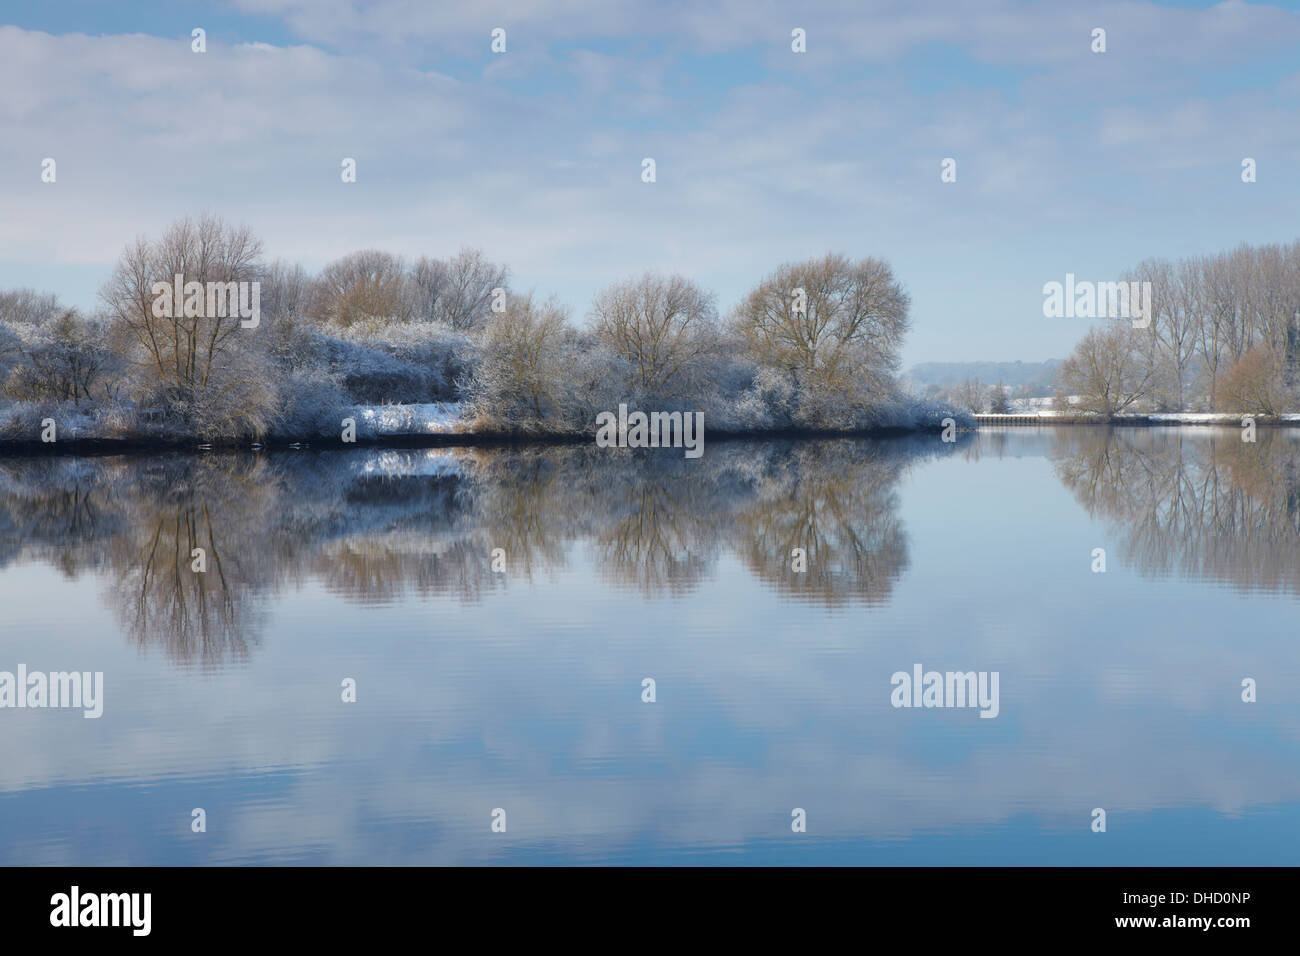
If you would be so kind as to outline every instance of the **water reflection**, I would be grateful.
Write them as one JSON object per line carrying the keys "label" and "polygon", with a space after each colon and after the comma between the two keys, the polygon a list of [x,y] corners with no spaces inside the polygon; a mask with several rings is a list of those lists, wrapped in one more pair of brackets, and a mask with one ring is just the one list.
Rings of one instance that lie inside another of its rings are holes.
{"label": "water reflection", "polygon": [[[827,605],[886,602],[909,563],[908,536],[898,512],[897,487],[906,470],[918,460],[955,453],[973,461],[1037,443],[1051,458],[1060,481],[1088,511],[1118,529],[1125,557],[1146,573],[1203,576],[1238,586],[1300,593],[1300,470],[1291,433],[1261,430],[1256,443],[1244,443],[1235,430],[1181,431],[1075,427],[1029,437],[996,432],[948,446],[929,437],[889,442],[737,443],[716,446],[702,460],[582,447],[184,455],[82,459],[30,457],[0,461],[0,568],[20,558],[43,560],[74,580],[87,571],[109,575],[104,594],[125,634],[140,645],[162,645],[174,659],[214,664],[244,656],[262,637],[265,596],[312,578],[362,604],[386,604],[410,595],[450,594],[471,602],[506,579],[491,570],[492,549],[503,549],[509,575],[532,582],[568,567],[575,542],[586,546],[604,582],[648,596],[688,593],[710,577],[722,555],[732,555],[761,582],[791,599]],[[191,571],[195,548],[205,551],[207,573]],[[807,555],[807,572],[792,570],[794,549]]]}
{"label": "water reflection", "polygon": [[[789,596],[830,605],[856,599],[872,604],[885,602],[908,563],[907,537],[898,514],[897,486],[909,458],[887,445],[858,445],[850,452],[844,448],[815,444],[790,450],[790,466],[762,498],[742,510],[735,524],[735,549],[754,573]],[[807,572],[794,573],[790,556],[795,548],[805,551],[808,561]],[[907,446],[914,456],[925,445],[915,442]]]}
{"label": "water reflection", "polygon": [[[713,444],[702,460],[584,447],[0,460],[0,596],[7,665],[104,670],[108,699],[103,720],[32,710],[0,712],[0,862],[605,862],[1292,863],[1300,829],[1300,705],[1294,695],[1296,441],[1277,431],[1244,448],[1234,431],[1070,429],[987,432],[952,445],[920,440]],[[1003,697],[995,721],[966,710],[893,709],[890,675],[919,661],[927,667],[999,671]],[[189,833],[189,810],[201,805],[218,824],[201,840]],[[1109,574],[1091,574],[1087,551],[1100,544],[1114,550]],[[1088,831],[1093,806],[1110,811],[1113,829],[1102,838]],[[489,811],[509,807],[510,836],[489,833]],[[807,808],[810,832],[792,837],[790,808]],[[1259,678],[1259,703],[1240,702],[1242,677]],[[341,678],[357,678],[360,703],[340,703]],[[206,576],[188,570],[195,546],[209,550]],[[790,570],[791,549],[808,549],[808,573]],[[641,703],[643,677],[658,680],[658,702]],[[492,573],[491,550],[506,551],[508,574]]]}
{"label": "water reflection", "polygon": [[[107,575],[105,593],[123,632],[140,645],[161,645],[174,659],[215,664],[244,656],[262,637],[265,596],[312,578],[363,604],[393,603],[408,595],[446,594],[471,602],[506,580],[491,569],[492,551],[502,548],[509,576],[529,581],[567,567],[575,542],[586,546],[604,581],[648,596],[689,592],[709,578],[722,554],[735,555],[759,580],[789,596],[830,605],[851,601],[882,603],[908,564],[907,536],[897,513],[896,486],[908,466],[919,459],[949,453],[955,446],[920,438],[893,442],[737,443],[715,446],[704,459],[583,447],[150,456],[83,459],[33,457],[0,462],[0,517],[5,545],[0,561],[43,559],[74,579],[87,570]],[[807,572],[792,570],[792,552],[799,547],[806,553]],[[197,548],[205,553],[207,572],[192,571]]]}
{"label": "water reflection", "polygon": [[1254,442],[1242,442],[1240,429],[1175,430],[1078,428],[1058,430],[1052,436],[1058,477],[1092,516],[1104,519],[1120,535],[1125,557],[1143,573],[1159,575],[1177,574],[1216,580],[1240,589],[1260,589],[1300,594],[1300,475],[1295,431],[1262,428]]}

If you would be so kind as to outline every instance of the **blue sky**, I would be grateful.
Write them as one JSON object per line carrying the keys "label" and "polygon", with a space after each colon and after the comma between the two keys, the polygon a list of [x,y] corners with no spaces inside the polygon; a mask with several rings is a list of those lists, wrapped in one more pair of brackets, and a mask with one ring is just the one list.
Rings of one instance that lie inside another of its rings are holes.
{"label": "blue sky", "polygon": [[[408,0],[256,0],[115,4],[82,1],[0,6],[0,285],[43,287],[87,307],[126,241],[204,209],[251,225],[271,255],[316,267],[355,248],[378,247],[414,257],[475,245],[511,265],[515,287],[557,296],[582,322],[593,294],[608,282],[649,269],[683,272],[716,292],[725,311],[778,263],[831,251],[888,258],[913,298],[913,325],[904,361],[1061,358],[1085,329],[1082,320],[1042,317],[1042,286],[1067,274],[1109,280],[1146,257],[1174,257],[1300,237],[1300,13],[1295,4],[923,2],[613,2],[570,0],[432,4]],[[357,159],[357,183],[340,183],[342,158]],[[190,52],[191,28],[207,30],[207,52]],[[957,183],[939,181],[944,157],[957,159]],[[1092,28],[1107,30],[1107,53],[1090,51]],[[507,52],[490,52],[492,28],[507,30]],[[791,52],[790,31],[807,30],[807,53]],[[656,158],[657,182],[641,182],[642,158]],[[43,158],[57,160],[57,182],[40,182]],[[1258,181],[1241,182],[1242,158],[1256,159]]]}

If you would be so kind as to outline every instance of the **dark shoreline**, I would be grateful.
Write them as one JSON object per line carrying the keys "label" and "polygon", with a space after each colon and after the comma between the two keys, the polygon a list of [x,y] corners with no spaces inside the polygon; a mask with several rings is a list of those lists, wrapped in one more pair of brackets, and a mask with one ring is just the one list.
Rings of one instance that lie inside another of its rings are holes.
{"label": "dark shoreline", "polygon": [[[592,434],[515,434],[448,432],[356,438],[353,443],[331,438],[201,442],[193,440],[170,441],[143,439],[76,439],[45,443],[39,441],[0,442],[0,457],[67,456],[97,457],[130,454],[197,453],[251,451],[323,451],[355,448],[402,449],[470,447],[517,447],[579,445],[594,442]],[[1159,419],[1148,416],[1127,416],[1111,420],[1077,417],[1046,418],[1010,414],[1005,416],[979,415],[974,427],[958,426],[959,432],[970,432],[989,427],[1055,427],[1059,426],[1124,427],[1239,427],[1239,418],[1231,421],[1183,421]],[[940,427],[916,428],[889,427],[885,428],[842,430],[786,429],[742,432],[718,431],[707,433],[709,442],[891,438],[939,434]],[[1300,427],[1300,421],[1256,415],[1257,427],[1285,428]]]}
{"label": "dark shoreline", "polygon": [[[205,442],[128,439],[78,439],[45,443],[39,441],[17,442],[0,442],[0,457],[69,456],[97,457],[130,454],[157,454],[181,452],[202,453],[249,451],[326,451],[360,448],[393,448],[512,447],[578,445],[594,443],[594,436],[589,434],[511,435],[484,433],[431,433],[427,434],[359,437],[352,443],[332,438],[304,439],[264,439],[258,442],[244,441]],[[940,433],[939,427],[915,429],[894,427],[856,430],[769,430],[758,432],[707,432],[707,442],[896,438]],[[973,431],[970,427],[959,430]]]}

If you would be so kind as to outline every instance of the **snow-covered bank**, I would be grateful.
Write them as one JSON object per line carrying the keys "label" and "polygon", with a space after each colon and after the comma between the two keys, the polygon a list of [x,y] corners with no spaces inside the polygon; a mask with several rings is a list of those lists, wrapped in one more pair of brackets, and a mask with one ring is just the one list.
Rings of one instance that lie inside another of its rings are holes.
{"label": "snow-covered bank", "polygon": [[1002,414],[978,414],[974,416],[977,425],[1018,424],[1031,424],[1039,420],[1043,424],[1100,424],[1199,425],[1240,426],[1243,418],[1252,417],[1258,424],[1269,425],[1300,426],[1300,413],[1287,413],[1276,416],[1268,416],[1261,413],[1170,413],[1124,414],[1108,419],[1098,415],[1075,411],[1059,411],[1051,409],[1033,409]]}
{"label": "snow-covered bank", "polygon": [[[1153,413],[1142,417],[1152,422],[1167,424],[1224,424],[1239,425],[1244,417],[1248,417],[1247,413]],[[1281,423],[1300,424],[1300,413],[1285,413],[1276,417],[1257,414],[1248,416],[1264,422],[1275,421]]]}
{"label": "snow-covered bank", "polygon": [[414,435],[447,433],[467,430],[467,423],[463,416],[463,404],[458,402],[433,403],[368,406],[359,406],[353,409],[353,416],[356,420],[359,434],[378,436]]}
{"label": "snow-covered bank", "polygon": [[[0,407],[0,448],[33,447],[44,451],[125,450],[160,448],[279,446],[303,447],[348,444],[468,444],[510,441],[580,441],[594,439],[595,423],[586,428],[573,422],[547,430],[521,429],[496,423],[492,417],[474,413],[466,402],[439,402],[400,404],[323,406],[286,424],[282,422],[261,438],[212,440],[190,432],[177,423],[123,409],[107,414],[102,408],[88,413],[72,404],[13,403]],[[874,408],[864,409],[836,425],[823,428],[800,426],[774,415],[727,415],[703,410],[706,433],[716,437],[867,435],[875,433],[932,432],[941,430],[950,418],[960,428],[973,428],[976,420],[969,414],[920,400],[887,400]]]}
{"label": "snow-covered bank", "polygon": [[[594,435],[595,425],[588,429],[559,429],[553,432],[518,432],[475,417],[464,402],[354,406],[348,413],[355,421],[357,439],[412,438],[428,435],[453,435],[467,439],[525,437],[567,439]],[[952,418],[959,427],[972,427],[975,423],[972,416],[921,400],[896,400],[885,403],[856,422],[855,426],[822,430],[797,428],[763,417],[715,416],[704,410],[706,430],[716,435],[751,435],[800,433],[817,434],[842,432],[848,434],[869,431],[934,431],[943,428],[945,419]]]}

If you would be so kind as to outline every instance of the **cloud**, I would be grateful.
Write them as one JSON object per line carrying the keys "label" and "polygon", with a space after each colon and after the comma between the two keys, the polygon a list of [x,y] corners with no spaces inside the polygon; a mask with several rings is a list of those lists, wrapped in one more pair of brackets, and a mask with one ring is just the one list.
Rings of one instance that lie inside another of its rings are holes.
{"label": "cloud", "polygon": [[[1295,73],[1275,59],[1300,40],[1300,17],[1287,11],[1232,2],[1199,11],[1123,2],[1092,8],[995,2],[959,7],[909,3],[715,4],[506,3],[486,9],[401,2],[305,4],[294,0],[244,0],[240,10],[282,18],[299,45],[227,44],[213,30],[206,54],[191,53],[188,36],[106,35],[0,28],[0,170],[0,286],[66,268],[63,296],[83,305],[93,299],[92,270],[106,272],[125,241],[203,208],[252,226],[273,254],[316,266],[356,248],[377,246],[408,255],[445,254],[472,243],[510,264],[521,285],[556,294],[578,314],[606,282],[650,268],[678,268],[717,291],[724,308],[779,262],[835,250],[892,259],[913,294],[915,322],[906,361],[992,355],[1040,359],[1065,352],[1079,330],[1043,323],[1037,307],[1042,283],[1067,271],[1117,273],[1143,257],[1294,236],[1282,170],[1300,160]],[[1252,197],[1209,187],[1235,181],[1241,155],[1262,163]],[[1144,233],[1115,237],[1115,209],[1144,204]],[[1109,53],[1088,52],[1091,25],[1108,28]],[[789,52],[791,26],[808,29],[809,53]],[[958,184],[939,183],[939,160],[958,159]],[[508,29],[509,53],[490,54],[490,29]],[[648,155],[659,164],[656,184],[640,182],[640,163]],[[358,161],[357,184],[338,181],[343,157]],[[58,161],[57,185],[38,180],[44,157]],[[1189,188],[1202,214],[1190,217]]]}

